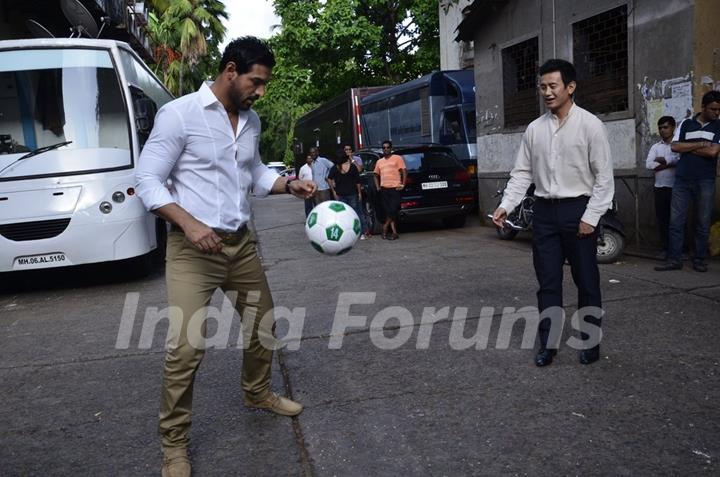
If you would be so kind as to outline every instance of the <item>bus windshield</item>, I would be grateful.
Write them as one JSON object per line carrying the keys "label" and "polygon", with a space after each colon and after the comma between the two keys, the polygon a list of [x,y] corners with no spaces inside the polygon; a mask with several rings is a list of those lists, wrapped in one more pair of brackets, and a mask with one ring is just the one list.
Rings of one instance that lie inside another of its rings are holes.
{"label": "bus windshield", "polygon": [[[41,176],[79,174],[131,166],[130,137],[128,113],[117,74],[108,50],[71,48],[65,49],[48,48],[44,49],[9,50],[0,51],[0,169],[6,168],[0,180],[8,180]],[[21,160],[17,160],[28,152],[65,142],[69,144]]]}

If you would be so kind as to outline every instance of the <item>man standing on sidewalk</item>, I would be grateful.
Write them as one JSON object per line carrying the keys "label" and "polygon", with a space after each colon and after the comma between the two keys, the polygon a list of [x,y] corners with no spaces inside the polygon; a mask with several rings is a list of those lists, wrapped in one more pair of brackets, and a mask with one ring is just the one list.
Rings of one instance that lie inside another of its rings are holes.
{"label": "man standing on sidewalk", "polygon": [[663,258],[667,259],[669,225],[672,193],[675,177],[675,167],[679,159],[679,155],[671,150],[671,145],[675,130],[676,122],[672,116],[663,116],[658,121],[658,130],[661,140],[651,147],[646,160],[647,169],[653,170],[655,175],[654,192],[654,201],[658,231],[662,249]]}
{"label": "man standing on sidewalk", "polygon": [[[252,36],[233,40],[224,51],[219,74],[212,84],[204,83],[198,91],[168,103],[158,112],[153,130],[140,156],[137,173],[137,192],[146,207],[172,224],[167,243],[166,274],[170,315],[170,340],[165,358],[159,426],[164,457],[162,471],[164,477],[189,477],[191,468],[187,453],[191,416],[194,377],[204,354],[204,319],[211,297],[217,288],[222,289],[242,318],[244,351],[243,356],[242,386],[247,407],[265,409],[286,416],[295,416],[303,410],[302,406],[271,391],[270,380],[273,345],[273,302],[256,247],[257,239],[247,226],[250,216],[249,194],[289,193],[305,199],[315,192],[315,183],[307,181],[288,181],[262,164],[258,149],[261,122],[251,107],[264,93],[276,60],[266,43]],[[168,177],[173,182],[170,191],[165,186]]]}
{"label": "man standing on sidewalk", "polygon": [[[570,263],[573,280],[578,288],[578,308],[595,307],[595,313],[589,312],[584,317],[583,330],[589,325],[600,328],[601,295],[596,255],[597,223],[610,206],[614,193],[613,170],[608,139],[603,123],[595,116],[574,104],[573,97],[576,87],[576,71],[572,63],[552,58],[539,68],[540,79],[539,88],[548,112],[531,123],[524,134],[515,164],[500,205],[493,214],[493,222],[501,228],[507,216],[520,202],[531,183],[536,185],[533,224],[533,261],[539,288],[537,295],[540,315],[539,334],[540,347],[535,359],[537,367],[551,364],[559,345],[563,315],[563,266],[566,258]],[[580,362],[587,365],[599,359],[599,343],[580,352]],[[586,341],[591,338],[586,332],[580,335]]]}
{"label": "man standing on sidewalk", "polygon": [[407,178],[407,171],[405,163],[402,157],[393,153],[391,141],[387,140],[382,142],[382,149],[383,157],[377,161],[374,170],[374,179],[376,188],[379,192],[383,208],[386,215],[385,221],[383,227],[382,237],[389,240],[395,240],[399,238],[397,231],[397,223],[399,211],[401,207],[401,193],[405,186],[405,182]]}
{"label": "man standing on sidewalk", "polygon": [[[313,160],[312,156],[308,153],[306,157],[306,162],[300,169],[298,175],[298,179],[308,181],[313,181],[312,169],[311,167]],[[306,198],[304,201],[305,217],[307,218],[312,210],[314,206],[314,200],[311,198]]]}
{"label": "man standing on sidewalk", "polygon": [[315,205],[332,199],[329,185],[327,181],[327,177],[331,168],[334,166],[333,162],[323,156],[319,156],[319,152],[318,148],[313,146],[308,150],[313,159],[311,166],[314,181],[317,185],[317,191],[314,197]]}
{"label": "man standing on sidewalk", "polygon": [[656,272],[682,269],[682,252],[684,231],[691,199],[695,201],[697,219],[693,260],[693,270],[706,273],[708,268],[705,261],[708,250],[708,242],[714,204],[717,160],[720,149],[720,91],[710,91],[702,97],[702,111],[692,119],[683,121],[672,143],[672,151],[682,154],[676,167],[675,182],[673,189],[671,207],[668,256],[665,264],[655,267]]}

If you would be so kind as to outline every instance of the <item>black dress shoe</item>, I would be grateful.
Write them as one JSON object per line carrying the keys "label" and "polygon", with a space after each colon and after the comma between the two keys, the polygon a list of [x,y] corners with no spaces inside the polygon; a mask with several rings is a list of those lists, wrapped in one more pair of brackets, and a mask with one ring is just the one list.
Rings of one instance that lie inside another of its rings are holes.
{"label": "black dress shoe", "polygon": [[708,267],[706,263],[698,261],[699,262],[693,262],[692,266],[695,271],[699,272],[703,272],[703,273],[708,271]]}
{"label": "black dress shoe", "polygon": [[667,271],[678,270],[682,269],[682,262],[676,262],[668,261],[663,264],[655,267],[654,268],[655,271]]}
{"label": "black dress shoe", "polygon": [[600,356],[599,351],[599,345],[592,348],[585,350],[581,351],[580,356],[580,363],[585,365],[590,364],[598,360]]}
{"label": "black dress shoe", "polygon": [[536,366],[541,367],[546,366],[551,364],[553,360],[553,357],[557,354],[557,350],[551,349],[540,349],[537,354],[535,358],[535,362]]}

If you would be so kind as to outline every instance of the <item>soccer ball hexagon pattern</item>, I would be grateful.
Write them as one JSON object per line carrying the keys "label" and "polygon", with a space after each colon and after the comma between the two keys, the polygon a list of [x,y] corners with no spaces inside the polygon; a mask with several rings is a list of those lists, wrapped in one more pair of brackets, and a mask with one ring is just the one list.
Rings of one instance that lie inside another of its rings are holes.
{"label": "soccer ball hexagon pattern", "polygon": [[357,241],[361,233],[361,227],[359,218],[355,211],[347,204],[337,201],[325,201],[314,207],[306,219],[305,232],[313,248],[322,253],[330,255],[340,255],[349,251]]}

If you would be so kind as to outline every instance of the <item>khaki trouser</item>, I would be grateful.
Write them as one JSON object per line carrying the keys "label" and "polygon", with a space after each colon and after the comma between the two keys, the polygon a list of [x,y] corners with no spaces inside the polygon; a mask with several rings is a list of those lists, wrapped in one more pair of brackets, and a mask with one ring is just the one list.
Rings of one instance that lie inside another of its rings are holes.
{"label": "khaki trouser", "polygon": [[[171,328],[169,345],[165,360],[159,422],[159,430],[165,450],[187,446],[191,417],[194,377],[204,355],[204,346],[197,346],[205,331],[204,320],[211,297],[217,288],[221,288],[233,303],[242,320],[243,347],[242,387],[248,399],[260,401],[269,390],[272,358],[274,317],[272,297],[256,250],[257,240],[254,232],[245,229],[244,233],[224,243],[221,253],[216,255],[203,254],[192,245],[181,232],[171,231],[168,235],[166,259],[166,277]],[[193,318],[197,311],[200,315]]]}

